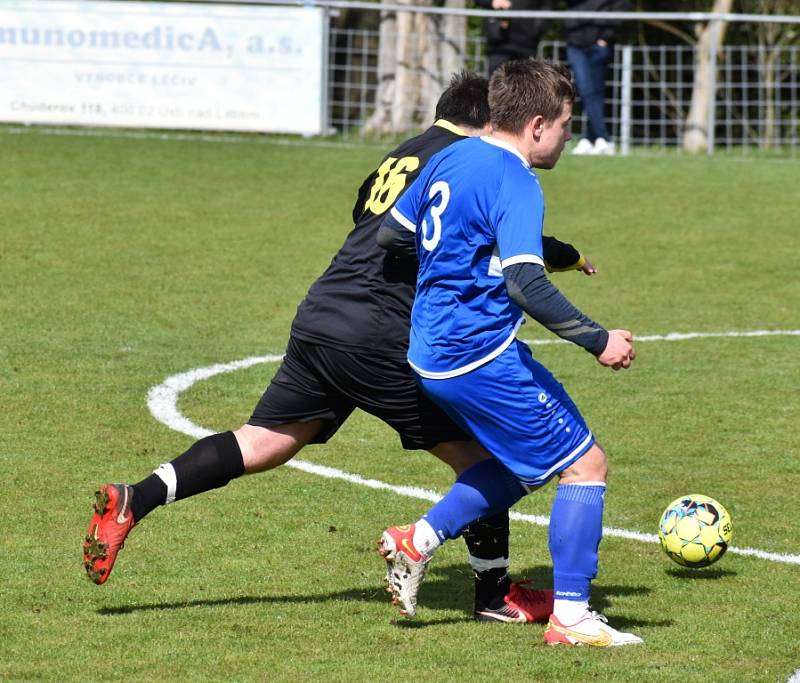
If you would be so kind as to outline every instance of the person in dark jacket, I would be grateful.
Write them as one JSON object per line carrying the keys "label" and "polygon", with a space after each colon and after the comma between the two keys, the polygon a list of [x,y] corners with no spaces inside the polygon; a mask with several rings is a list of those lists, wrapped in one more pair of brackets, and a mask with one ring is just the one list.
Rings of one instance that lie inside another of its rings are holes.
{"label": "person in dark jacket", "polygon": [[[488,70],[489,76],[504,62],[511,59],[523,59],[537,56],[538,43],[548,24],[547,20],[537,19],[492,19],[487,20],[485,27],[485,34],[487,49]],[[475,0],[475,4],[484,9],[520,11],[553,9],[554,2],[550,0]]]}
{"label": "person in dark jacket", "polygon": [[[587,121],[584,135],[573,149],[574,154],[614,155],[615,147],[605,120],[605,83],[608,65],[613,55],[615,38],[620,21],[582,18],[565,20],[565,26],[568,61],[574,76],[577,89]],[[629,8],[626,0],[578,0],[567,2],[567,11],[587,11],[600,12],[625,11]]]}

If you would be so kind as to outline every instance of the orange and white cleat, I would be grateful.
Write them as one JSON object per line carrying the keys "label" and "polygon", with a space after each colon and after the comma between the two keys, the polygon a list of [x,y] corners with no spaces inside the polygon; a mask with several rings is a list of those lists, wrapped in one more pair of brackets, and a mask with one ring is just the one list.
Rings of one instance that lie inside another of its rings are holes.
{"label": "orange and white cleat", "polygon": [[89,578],[96,584],[103,584],[108,579],[118,554],[135,523],[130,506],[131,498],[133,491],[132,487],[122,484],[104,484],[95,494],[94,513],[90,522],[83,545],[83,566]]}
{"label": "orange and white cleat", "polygon": [[421,583],[425,576],[430,559],[414,547],[413,539],[415,524],[392,527],[386,530],[378,542],[379,553],[387,563],[387,573],[386,578],[389,590],[393,596],[392,602],[399,605],[401,614],[410,618],[414,617],[416,613],[417,594]]}
{"label": "orange and white cleat", "polygon": [[511,584],[508,594],[504,596],[502,605],[493,608],[476,601],[474,613],[474,618],[478,621],[489,622],[496,621],[508,623],[516,623],[547,622],[553,608],[553,589],[535,589],[527,587],[528,581],[520,581]]}
{"label": "orange and white cleat", "polygon": [[594,611],[588,611],[576,623],[567,626],[561,623],[554,615],[550,616],[549,623],[544,635],[544,642],[548,645],[587,645],[601,647],[609,647],[643,643],[642,639],[632,634],[618,631],[610,626],[606,617]]}

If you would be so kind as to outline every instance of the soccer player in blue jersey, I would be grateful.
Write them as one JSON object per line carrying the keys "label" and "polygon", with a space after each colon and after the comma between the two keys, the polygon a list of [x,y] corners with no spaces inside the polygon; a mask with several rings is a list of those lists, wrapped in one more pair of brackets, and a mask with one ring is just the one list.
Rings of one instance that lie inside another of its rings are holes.
{"label": "soccer player in blue jersey", "polygon": [[556,475],[560,480],[550,516],[549,545],[553,562],[555,601],[544,638],[547,644],[614,646],[643,642],[635,635],[618,631],[589,606],[591,580],[596,576],[607,473],[606,456],[566,391],[515,336],[525,312],[555,334],[588,350],[603,366],[628,369],[635,356],[630,331],[605,329],[571,304],[546,278],[542,247],[544,198],[534,168],[553,169],[569,137],[574,90],[567,69],[531,59],[504,63],[492,76],[488,90],[493,134],[466,140],[437,153],[384,221],[377,240],[388,249],[399,249],[413,234],[419,259],[417,292],[412,311],[408,359],[422,387],[456,423],[495,456],[465,470],[445,497],[415,524],[385,530],[380,549],[388,564],[391,591],[406,613],[414,613],[417,592],[432,554],[443,541],[458,537],[467,524],[506,508]]}
{"label": "soccer player in blue jersey", "polygon": [[[377,245],[375,236],[385,215],[434,154],[450,145],[488,130],[488,82],[482,77],[464,71],[454,76],[436,105],[436,122],[421,134],[404,141],[387,154],[362,184],[352,211],[353,226],[328,268],[313,284],[294,317],[286,356],[247,423],[234,430],[206,436],[135,484],[109,483],[99,486],[83,545],[84,567],[89,578],[98,585],[107,582],[128,534],[157,508],[222,487],[239,477],[280,467],[309,443],[327,443],[357,407],[379,418],[398,431],[403,449],[426,449],[453,468],[455,475],[489,455],[420,391],[406,360],[411,312],[417,269],[416,259],[389,254]],[[509,578],[508,513],[504,510],[471,526],[463,533],[475,575],[475,620],[525,623],[549,618],[552,590],[538,590]],[[570,245],[547,236],[543,247],[550,270],[578,270],[590,276],[595,267]]]}

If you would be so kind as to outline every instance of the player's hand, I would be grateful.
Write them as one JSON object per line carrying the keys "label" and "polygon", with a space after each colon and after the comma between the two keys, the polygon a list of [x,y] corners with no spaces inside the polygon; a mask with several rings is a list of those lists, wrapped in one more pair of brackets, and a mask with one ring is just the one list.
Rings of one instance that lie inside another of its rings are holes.
{"label": "player's hand", "polygon": [[585,258],[583,266],[581,267],[581,271],[588,276],[590,276],[597,273],[597,269],[592,263],[592,262]]}
{"label": "player's hand", "polygon": [[607,367],[611,367],[613,370],[626,369],[630,366],[636,355],[632,345],[633,337],[630,331],[617,329],[609,331],[608,341],[605,350],[597,358],[598,362]]}

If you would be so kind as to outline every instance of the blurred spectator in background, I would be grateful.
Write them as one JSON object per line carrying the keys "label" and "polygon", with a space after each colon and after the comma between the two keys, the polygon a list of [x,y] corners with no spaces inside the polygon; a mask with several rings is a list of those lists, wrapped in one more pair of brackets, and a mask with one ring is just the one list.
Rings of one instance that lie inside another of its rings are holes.
{"label": "blurred spectator in background", "polygon": [[[574,154],[614,155],[615,147],[605,121],[605,84],[608,65],[613,55],[615,37],[620,21],[592,19],[566,19],[565,24],[568,63],[573,73],[583,112],[586,117],[586,127],[583,136],[572,150]],[[569,0],[566,7],[567,11],[590,11],[597,12],[626,11],[628,7],[626,0]]]}
{"label": "blurred spectator in background", "polygon": [[[484,27],[487,47],[488,70],[489,76],[504,62],[511,59],[523,59],[536,56],[539,41],[549,22],[541,19],[489,19]],[[485,9],[520,11],[553,9],[554,0],[475,0],[475,4]]]}

